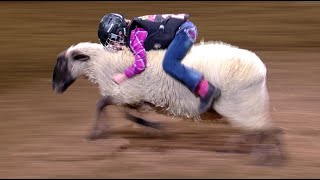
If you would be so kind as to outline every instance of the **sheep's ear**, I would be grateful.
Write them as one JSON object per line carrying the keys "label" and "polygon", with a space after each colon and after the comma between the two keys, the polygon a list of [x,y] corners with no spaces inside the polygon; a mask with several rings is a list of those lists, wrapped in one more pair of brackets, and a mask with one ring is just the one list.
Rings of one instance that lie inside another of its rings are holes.
{"label": "sheep's ear", "polygon": [[72,56],[73,60],[80,61],[87,61],[90,57],[87,55],[80,52],[75,51],[75,52],[72,53]]}

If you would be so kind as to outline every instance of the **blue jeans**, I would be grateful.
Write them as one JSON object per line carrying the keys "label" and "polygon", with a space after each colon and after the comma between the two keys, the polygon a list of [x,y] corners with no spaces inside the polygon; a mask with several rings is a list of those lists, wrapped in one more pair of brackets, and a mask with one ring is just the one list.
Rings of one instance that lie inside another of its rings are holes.
{"label": "blue jeans", "polygon": [[203,75],[199,72],[191,68],[184,66],[181,62],[188,52],[193,45],[196,39],[198,34],[196,26],[192,22],[188,21],[181,25],[174,38],[170,45],[168,46],[163,62],[163,67],[164,71],[174,78],[179,81],[187,87],[194,93],[196,90],[197,86],[201,80]]}

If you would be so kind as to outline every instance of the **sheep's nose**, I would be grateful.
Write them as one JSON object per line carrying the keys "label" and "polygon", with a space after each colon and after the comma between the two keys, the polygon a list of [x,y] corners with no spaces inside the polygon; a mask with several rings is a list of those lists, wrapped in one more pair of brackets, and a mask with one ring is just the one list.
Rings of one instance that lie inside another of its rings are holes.
{"label": "sheep's nose", "polygon": [[60,83],[59,86],[59,90],[60,90],[64,87],[65,83]]}
{"label": "sheep's nose", "polygon": [[54,91],[55,87],[55,84],[52,80],[52,88]]}

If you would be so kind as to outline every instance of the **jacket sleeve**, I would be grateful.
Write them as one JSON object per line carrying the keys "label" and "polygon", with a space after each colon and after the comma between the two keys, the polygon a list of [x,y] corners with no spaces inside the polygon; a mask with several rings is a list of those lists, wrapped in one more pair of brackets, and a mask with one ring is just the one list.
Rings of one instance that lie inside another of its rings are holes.
{"label": "jacket sleeve", "polygon": [[130,36],[130,46],[135,58],[135,60],[133,64],[125,70],[125,75],[129,78],[131,78],[138,74],[139,74],[145,70],[147,62],[146,57],[146,51],[144,47],[144,42],[148,34],[143,28],[137,28],[133,30],[132,29]]}

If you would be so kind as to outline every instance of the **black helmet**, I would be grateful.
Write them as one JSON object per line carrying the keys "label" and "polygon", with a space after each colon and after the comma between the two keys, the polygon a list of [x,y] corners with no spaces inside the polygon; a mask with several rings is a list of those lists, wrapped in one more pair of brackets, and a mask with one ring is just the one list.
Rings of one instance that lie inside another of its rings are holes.
{"label": "black helmet", "polygon": [[114,49],[114,45],[115,43],[122,46],[126,44],[125,43],[126,29],[128,24],[125,20],[124,16],[121,15],[116,13],[110,13],[108,14],[107,14],[101,19],[98,30],[98,36],[101,44],[108,48]]}

